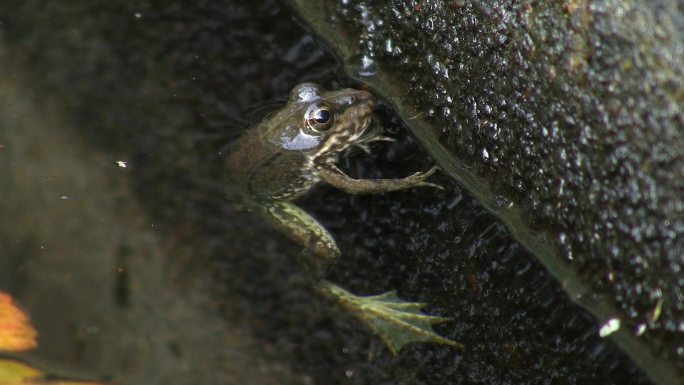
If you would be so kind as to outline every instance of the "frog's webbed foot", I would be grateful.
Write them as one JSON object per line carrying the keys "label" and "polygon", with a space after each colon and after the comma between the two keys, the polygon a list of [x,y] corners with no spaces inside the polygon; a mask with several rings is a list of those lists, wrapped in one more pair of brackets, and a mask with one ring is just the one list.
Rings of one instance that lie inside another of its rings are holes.
{"label": "frog's webbed foot", "polygon": [[341,305],[367,324],[371,329],[381,337],[393,354],[397,354],[406,344],[417,342],[429,342],[448,345],[460,348],[465,348],[462,344],[440,336],[432,329],[432,325],[450,320],[447,318],[427,315],[419,311],[425,304],[405,301],[396,296],[396,292],[389,292],[374,296],[356,296],[337,286],[328,282],[324,282],[322,288],[326,294],[339,301]]}

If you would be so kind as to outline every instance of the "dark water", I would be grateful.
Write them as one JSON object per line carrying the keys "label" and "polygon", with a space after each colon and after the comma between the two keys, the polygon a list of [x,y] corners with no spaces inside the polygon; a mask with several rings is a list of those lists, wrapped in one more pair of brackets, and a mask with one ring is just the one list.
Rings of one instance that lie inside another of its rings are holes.
{"label": "dark water", "polygon": [[[300,249],[249,213],[235,211],[227,200],[222,152],[230,141],[245,131],[263,104],[284,99],[292,86],[303,81],[316,81],[331,89],[355,84],[343,75],[338,61],[296,20],[287,6],[276,2],[109,3],[9,1],[0,6],[3,18],[3,67],[9,82],[0,88],[4,100],[13,100],[0,111],[4,124],[0,125],[2,196],[3,218],[0,222],[1,290],[10,292],[26,307],[41,333],[40,349],[29,358],[56,373],[144,384],[398,384],[521,383],[648,383],[617,348],[598,337],[592,319],[566,299],[558,284],[466,193],[444,175],[435,178],[446,190],[421,189],[389,194],[350,196],[323,185],[300,202],[332,232],[344,254],[329,278],[355,292],[371,294],[396,288],[403,297],[428,302],[430,312],[455,318],[437,331],[468,346],[464,352],[445,347],[412,346],[395,358],[360,324],[317,296],[295,261]],[[432,163],[382,101],[376,119],[399,141],[375,146],[372,158],[358,153],[340,165],[354,176],[393,177],[427,169]]]}

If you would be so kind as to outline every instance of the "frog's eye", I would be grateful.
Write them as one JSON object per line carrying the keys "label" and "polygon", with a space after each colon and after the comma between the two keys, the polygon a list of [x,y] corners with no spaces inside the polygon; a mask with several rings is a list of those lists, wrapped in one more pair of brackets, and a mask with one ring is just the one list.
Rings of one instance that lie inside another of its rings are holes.
{"label": "frog's eye", "polygon": [[333,127],[334,123],[334,114],[329,106],[321,103],[313,103],[307,110],[305,118],[308,126],[312,129],[319,132],[326,131]]}

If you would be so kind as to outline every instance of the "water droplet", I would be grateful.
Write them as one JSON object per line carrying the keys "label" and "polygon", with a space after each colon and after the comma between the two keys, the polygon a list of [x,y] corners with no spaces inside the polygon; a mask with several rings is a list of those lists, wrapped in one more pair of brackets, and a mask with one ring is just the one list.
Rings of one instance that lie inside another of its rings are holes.
{"label": "water droplet", "polygon": [[392,53],[394,48],[394,46],[392,41],[393,40],[389,38],[385,40],[385,51],[388,53]]}
{"label": "water droplet", "polygon": [[505,207],[509,208],[513,207],[514,203],[506,197],[501,195],[499,195],[495,197],[493,201],[495,206],[500,207]]}
{"label": "water droplet", "polygon": [[618,318],[612,318],[608,320],[607,320],[601,327],[599,331],[599,336],[603,338],[604,338],[612,334],[620,329],[621,324],[621,320]]}
{"label": "water droplet", "polygon": [[374,59],[367,55],[363,55],[361,58],[361,67],[358,73],[360,77],[361,76],[366,77],[374,76],[377,71],[377,67],[376,63]]}

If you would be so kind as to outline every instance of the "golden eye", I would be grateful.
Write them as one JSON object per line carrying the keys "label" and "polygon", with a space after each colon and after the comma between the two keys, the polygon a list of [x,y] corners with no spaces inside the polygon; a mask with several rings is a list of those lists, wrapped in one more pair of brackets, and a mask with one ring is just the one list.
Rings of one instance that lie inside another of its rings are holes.
{"label": "golden eye", "polygon": [[309,127],[314,130],[319,132],[326,131],[333,127],[334,123],[334,114],[330,107],[324,104],[318,103],[313,103],[308,109],[306,113],[306,122]]}

